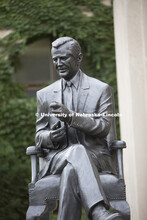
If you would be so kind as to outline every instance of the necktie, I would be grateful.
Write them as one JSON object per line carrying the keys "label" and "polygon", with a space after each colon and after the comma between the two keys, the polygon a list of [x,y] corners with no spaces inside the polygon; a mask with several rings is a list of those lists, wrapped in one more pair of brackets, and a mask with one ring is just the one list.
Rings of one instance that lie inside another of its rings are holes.
{"label": "necktie", "polygon": [[72,82],[71,81],[67,81],[66,84],[66,96],[65,97],[66,101],[66,105],[69,110],[73,110],[73,99],[72,86]]}

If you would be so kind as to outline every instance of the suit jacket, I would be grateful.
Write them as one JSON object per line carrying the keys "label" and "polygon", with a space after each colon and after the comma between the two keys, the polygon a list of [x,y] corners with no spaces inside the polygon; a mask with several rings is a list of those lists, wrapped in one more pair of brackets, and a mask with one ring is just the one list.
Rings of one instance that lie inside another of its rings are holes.
{"label": "suit jacket", "polygon": [[[114,110],[112,90],[110,86],[98,80],[88,76],[81,71],[80,74],[80,81],[79,85],[77,105],[76,110],[72,119],[70,126],[76,129],[76,136],[78,140],[78,143],[82,144],[91,154],[93,158],[97,158],[99,165],[100,170],[110,170],[110,164],[106,159],[110,160],[110,155],[106,138],[110,130],[111,125],[112,121],[112,117],[106,117],[107,114],[112,114]],[[54,146],[50,138],[50,131],[52,127],[59,119],[52,116],[49,106],[54,101],[62,103],[62,92],[61,79],[54,83],[44,88],[37,92],[37,110],[36,133],[36,145],[42,148],[48,148],[49,160],[45,168],[41,173],[41,177],[45,175],[54,156],[60,151],[68,147],[66,137],[56,146]],[[83,113],[87,114],[87,117],[83,117]],[[82,114],[77,116],[76,112]]]}

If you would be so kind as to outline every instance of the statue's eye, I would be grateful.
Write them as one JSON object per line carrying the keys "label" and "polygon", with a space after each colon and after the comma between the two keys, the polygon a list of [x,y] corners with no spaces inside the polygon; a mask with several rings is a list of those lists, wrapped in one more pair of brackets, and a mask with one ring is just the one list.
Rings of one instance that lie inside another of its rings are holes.
{"label": "statue's eye", "polygon": [[64,60],[67,60],[68,57],[63,57],[60,59]]}
{"label": "statue's eye", "polygon": [[53,61],[56,62],[57,62],[57,58],[53,58]]}

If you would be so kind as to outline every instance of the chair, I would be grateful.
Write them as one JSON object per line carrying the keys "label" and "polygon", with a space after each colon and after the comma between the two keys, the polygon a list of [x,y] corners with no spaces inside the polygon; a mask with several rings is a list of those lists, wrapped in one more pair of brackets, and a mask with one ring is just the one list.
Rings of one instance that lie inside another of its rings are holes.
{"label": "chair", "polygon": [[[32,179],[29,185],[29,207],[27,211],[26,218],[28,220],[50,220],[50,215],[56,208],[56,201],[59,200],[59,193],[60,175],[53,175],[47,176],[39,180],[37,179],[38,171],[37,164],[38,166],[37,157],[39,157],[39,170],[41,170],[45,164],[45,150],[37,148],[36,146],[31,146],[27,148],[26,154],[31,156],[31,163]],[[112,208],[118,211],[122,214],[123,220],[130,220],[130,209],[128,204],[126,200],[126,195],[124,178],[123,171],[123,148],[126,148],[126,144],[124,141],[120,141],[116,140],[115,117],[112,118],[111,128],[107,137],[107,141],[113,160],[114,165],[116,169],[116,176],[108,173],[104,173],[100,174],[100,177],[103,188]],[[48,186],[48,188],[45,187]]]}
{"label": "chair", "polygon": [[[29,185],[29,206],[26,217],[27,220],[34,220],[38,219],[43,220],[49,220],[49,216],[51,212],[53,212],[56,208],[56,201],[59,200],[59,191],[60,175],[52,175],[45,177],[38,181],[37,180],[37,155],[39,155],[40,165],[40,169],[42,169],[43,163],[43,155],[39,148],[38,150],[35,146],[31,146],[27,148],[27,155],[31,155],[31,161],[32,179]],[[106,195],[109,200],[112,207],[113,208],[121,213],[123,217],[123,220],[130,220],[130,209],[128,204],[126,200],[126,195],[124,179],[123,173],[122,154],[122,149],[126,147],[125,141],[115,141],[111,143],[112,155],[114,158],[116,155],[117,171],[117,176],[110,174],[100,174],[100,177],[104,191]],[[45,187],[48,182],[48,189]]]}

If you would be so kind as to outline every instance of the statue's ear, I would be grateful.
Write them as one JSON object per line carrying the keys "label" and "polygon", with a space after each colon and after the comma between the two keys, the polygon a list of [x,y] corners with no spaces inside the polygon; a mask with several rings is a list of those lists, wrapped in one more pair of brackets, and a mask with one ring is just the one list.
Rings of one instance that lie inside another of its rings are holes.
{"label": "statue's ear", "polygon": [[81,52],[78,57],[78,63],[81,63],[83,56]]}

